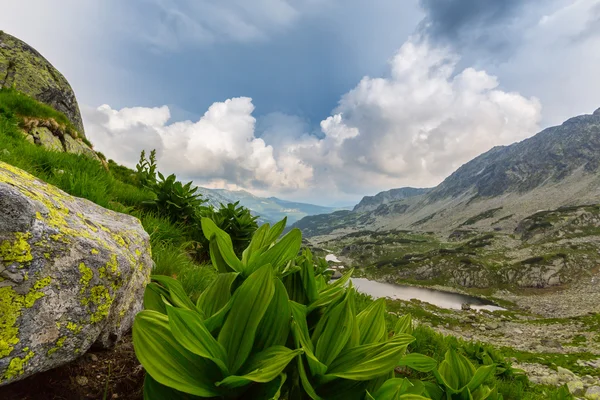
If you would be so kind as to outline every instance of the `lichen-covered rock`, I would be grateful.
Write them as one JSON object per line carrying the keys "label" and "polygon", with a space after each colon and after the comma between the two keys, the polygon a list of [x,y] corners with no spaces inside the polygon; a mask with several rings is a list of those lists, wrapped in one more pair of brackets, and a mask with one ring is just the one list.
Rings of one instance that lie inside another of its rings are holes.
{"label": "lichen-covered rock", "polygon": [[65,114],[77,129],[80,135],[85,136],[81,115],[75,95],[70,85],[63,75],[50,64],[40,53],[24,42],[6,33],[0,31],[0,87],[14,87],[18,90],[44,103]]}
{"label": "lichen-covered rock", "polygon": [[33,143],[38,144],[44,147],[49,150],[61,152],[65,150],[64,149],[62,143],[58,137],[54,136],[48,128],[44,127],[37,127],[30,130],[29,134],[33,139]]}
{"label": "lichen-covered rock", "polygon": [[143,290],[149,279],[151,258],[148,236],[137,219],[105,209],[89,201],[71,196],[10,165],[0,162],[0,386],[71,361],[89,349],[93,343],[108,348],[131,327],[135,315],[142,307]]}
{"label": "lichen-covered rock", "polygon": [[65,150],[70,153],[79,154],[85,155],[85,156],[96,159],[100,162],[100,159],[94,150],[89,147],[83,142],[79,139],[75,139],[70,136],[66,135],[64,136],[65,144]]}

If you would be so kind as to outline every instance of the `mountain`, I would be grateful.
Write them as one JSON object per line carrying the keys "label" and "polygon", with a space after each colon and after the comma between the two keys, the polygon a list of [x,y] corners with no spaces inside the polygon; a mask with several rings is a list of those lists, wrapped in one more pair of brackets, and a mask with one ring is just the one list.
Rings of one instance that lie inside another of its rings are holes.
{"label": "mountain", "polygon": [[337,236],[360,230],[374,230],[405,229],[435,232],[439,234],[448,234],[461,227],[483,230],[513,230],[522,219],[541,210],[551,210],[559,207],[600,203],[600,108],[591,115],[583,115],[569,119],[559,126],[548,128],[530,138],[508,146],[498,146],[466,163],[436,187],[398,200],[384,201],[392,195],[380,194],[381,203],[377,206],[376,195],[356,206],[353,211],[306,217],[296,223],[306,236]]}
{"label": "mountain", "polygon": [[401,200],[424,194],[432,189],[426,188],[419,188],[405,187],[403,188],[393,189],[381,192],[373,196],[366,196],[354,207],[353,211],[358,212],[364,212],[373,211],[383,204],[387,204],[394,201]]}
{"label": "mountain", "polygon": [[244,206],[251,210],[253,214],[260,216],[259,221],[273,223],[278,221],[287,216],[289,225],[305,217],[318,214],[327,214],[341,209],[340,208],[328,207],[305,203],[288,201],[273,197],[264,198],[256,196],[246,191],[241,190],[233,191],[222,189],[211,189],[199,187],[199,192],[208,200],[208,204],[218,207],[220,203],[227,203],[239,201]]}

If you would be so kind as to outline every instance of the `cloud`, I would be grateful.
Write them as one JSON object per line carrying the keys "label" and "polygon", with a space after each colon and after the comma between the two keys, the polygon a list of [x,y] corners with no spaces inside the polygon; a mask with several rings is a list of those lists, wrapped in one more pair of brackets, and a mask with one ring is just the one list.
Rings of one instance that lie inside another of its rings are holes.
{"label": "cloud", "polygon": [[130,167],[134,166],[141,150],[157,149],[159,168],[168,173],[175,172],[182,178],[195,180],[204,185],[217,186],[232,184],[254,189],[288,190],[300,188],[310,180],[312,173],[310,168],[291,156],[282,153],[275,159],[272,146],[266,144],[264,140],[254,135],[255,120],[252,114],[254,107],[250,98],[240,97],[213,104],[197,122],[187,121],[168,124],[170,113],[168,107],[150,108],[138,107],[115,110],[106,104],[95,109],[85,108],[83,113],[88,136],[97,147],[109,157]]}
{"label": "cloud", "polygon": [[537,131],[541,108],[538,100],[498,89],[498,80],[484,71],[468,68],[457,72],[458,56],[447,49],[433,46],[421,40],[408,40],[391,60],[389,76],[382,78],[365,77],[351,90],[343,96],[331,116],[321,121],[319,133],[308,132],[308,124],[299,117],[278,113],[265,116],[258,125],[253,115],[254,107],[250,98],[236,98],[213,104],[198,122],[185,121],[170,124],[168,107],[113,110],[108,105],[84,113],[89,136],[106,155],[129,165],[135,164],[140,149],[159,148],[159,169],[192,179],[201,184],[216,186],[230,184],[245,188],[304,197],[309,196],[334,199],[347,194],[363,194],[399,186],[433,186],[462,164],[492,147],[524,139]]}
{"label": "cloud", "polygon": [[[417,32],[431,42],[443,45],[450,45],[461,50],[467,48],[470,52],[477,51],[479,59],[486,57],[497,59],[507,56],[514,47],[518,47],[521,33],[530,22],[529,12],[535,13],[542,7],[531,0],[503,0],[499,1],[463,0],[420,0],[420,4],[426,14],[425,18],[420,22]],[[545,3],[544,8],[555,0]]]}
{"label": "cloud", "polygon": [[143,41],[153,46],[157,50],[179,50],[190,45],[203,45],[222,42],[249,42],[265,40],[272,34],[287,28],[299,19],[302,14],[319,8],[326,0],[302,0],[298,1],[282,0],[259,0],[251,2],[244,0],[213,1],[203,0],[180,0],[175,2],[163,0],[147,0],[143,14],[136,8],[129,11],[126,18],[133,34]]}

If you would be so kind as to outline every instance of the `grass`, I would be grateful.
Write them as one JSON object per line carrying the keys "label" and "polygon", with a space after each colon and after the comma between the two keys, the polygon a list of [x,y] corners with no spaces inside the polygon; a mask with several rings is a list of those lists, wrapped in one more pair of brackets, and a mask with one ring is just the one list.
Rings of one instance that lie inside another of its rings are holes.
{"label": "grass", "polygon": [[[147,189],[135,185],[134,171],[110,161],[108,171],[97,161],[82,155],[48,151],[42,147],[29,143],[19,131],[19,115],[53,118],[62,123],[66,116],[13,90],[4,90],[0,91],[0,113],[0,161],[16,166],[74,196],[87,199],[103,207],[119,212],[127,213],[139,218],[144,228],[150,234],[153,260],[155,264],[153,273],[177,277],[191,296],[196,297],[214,277],[213,267],[203,264],[196,264],[188,254],[188,232],[185,226],[173,223],[167,218],[143,211],[141,203],[154,198],[154,194]],[[9,106],[12,112],[6,111]]]}
{"label": "grass", "polygon": [[59,125],[63,125],[70,130],[77,132],[76,128],[64,114],[45,104],[41,103],[26,95],[12,88],[2,88],[0,91],[0,109],[8,110],[13,113],[21,117],[27,117],[43,119],[54,119]]}

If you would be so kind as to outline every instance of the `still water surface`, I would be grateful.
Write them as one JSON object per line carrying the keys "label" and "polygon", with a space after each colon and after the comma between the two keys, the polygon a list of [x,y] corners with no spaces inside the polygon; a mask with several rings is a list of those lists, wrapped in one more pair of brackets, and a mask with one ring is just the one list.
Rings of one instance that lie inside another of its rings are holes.
{"label": "still water surface", "polygon": [[374,298],[387,297],[393,299],[406,300],[417,299],[434,305],[438,307],[450,309],[461,309],[461,306],[464,302],[470,304],[472,309],[481,310],[483,309],[492,311],[499,310],[503,310],[503,308],[483,299],[471,296],[432,289],[377,282],[362,278],[352,278],[352,283],[359,292],[370,295]]}

